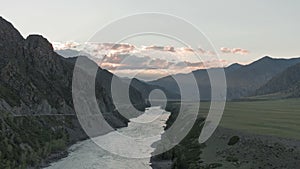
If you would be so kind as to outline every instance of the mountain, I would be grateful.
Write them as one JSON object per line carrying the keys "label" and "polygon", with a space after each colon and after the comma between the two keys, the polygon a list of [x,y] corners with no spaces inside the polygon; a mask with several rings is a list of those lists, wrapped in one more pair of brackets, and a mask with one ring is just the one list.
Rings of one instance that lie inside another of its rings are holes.
{"label": "mountain", "polygon": [[[300,58],[288,59],[276,59],[266,56],[248,65],[242,66],[244,65],[234,64],[224,69],[226,75],[227,87],[227,99],[237,99],[251,95],[259,88],[269,81],[273,77],[282,72],[287,68],[300,62]],[[196,70],[191,73],[187,74],[179,74],[171,76],[164,77],[160,79],[154,81],[148,82],[153,85],[157,85],[165,88],[178,94],[180,94],[178,84],[183,84],[184,87],[180,90],[187,90],[185,91],[191,99],[198,99],[195,95],[195,90],[200,90],[200,95],[202,100],[210,100],[210,92],[211,88],[208,75],[207,70]],[[197,82],[198,88],[191,84],[191,76],[194,76]],[[213,71],[219,68],[213,68],[209,71]],[[178,83],[177,85],[176,80]]]}
{"label": "mountain", "polygon": [[125,78],[123,78],[123,81],[131,85],[135,88],[139,90],[142,94],[143,97],[148,99],[150,98],[148,98],[152,90],[158,89],[164,92],[165,95],[168,100],[180,100],[180,95],[172,92],[167,89],[157,85],[153,85],[149,84],[148,83],[135,78],[131,79]]}
{"label": "mountain", "polygon": [[[156,85],[152,85],[148,83],[135,78],[132,79],[128,78],[121,78],[121,79],[124,83],[129,84],[133,88],[129,90],[131,91],[133,89],[137,89],[141,94],[144,99],[148,99],[149,95],[154,89],[158,89],[163,91],[168,99],[169,100],[178,100],[180,99],[180,95],[174,93],[160,86]],[[84,52],[80,52],[75,50],[70,49],[66,49],[64,50],[56,50],[57,53],[66,58],[70,58],[75,57],[81,55],[87,56],[90,58],[92,57],[88,54]],[[105,77],[107,76],[112,77],[112,75],[107,75],[112,73],[105,70],[106,74],[106,75],[103,76]],[[106,87],[110,89],[110,84]],[[121,90],[120,93],[122,93]]]}
{"label": "mountain", "polygon": [[261,87],[256,91],[256,95],[267,95],[279,97],[300,97],[300,63],[295,65],[288,68],[283,72],[274,77],[264,85]]}
{"label": "mountain", "polygon": [[235,63],[231,65],[226,68],[226,72],[229,72],[237,70],[242,67],[243,67],[243,65],[236,63]]}
{"label": "mountain", "polygon": [[[74,108],[72,96],[72,82],[74,66],[79,57],[69,58],[65,58],[54,52],[52,45],[48,40],[39,35],[31,35],[24,39],[11,23],[0,17],[0,120],[0,144],[2,145],[0,149],[0,159],[1,163],[0,168],[25,168],[29,166],[37,167],[43,160],[55,152],[57,153],[66,149],[68,145],[82,139],[87,138],[76,118]],[[128,85],[108,71],[104,70],[99,67],[96,75],[95,84],[95,93],[99,107],[105,119],[113,128],[117,128],[127,126],[128,120],[120,114],[119,110],[115,106],[110,87],[111,80],[114,76],[121,90]],[[143,110],[149,105],[136,88],[130,86],[129,98],[133,105],[139,110]],[[89,76],[88,72],[81,70],[82,75]],[[82,83],[90,83],[83,80]]]}
{"label": "mountain", "polygon": [[64,49],[62,50],[55,50],[56,53],[66,58],[73,57],[75,57],[82,54],[79,52],[80,51],[69,49]]}
{"label": "mountain", "polygon": [[[49,106],[53,109],[48,112],[34,112],[37,113],[73,113],[71,86],[74,66],[77,58],[64,58],[53,51],[53,47],[46,39],[39,35],[31,35],[24,39],[12,25],[1,18],[1,39],[0,43],[2,47],[0,55],[1,59],[1,79],[0,83],[2,90],[1,98],[5,101],[9,101],[11,106],[21,106],[25,109],[29,108],[30,110],[42,104]],[[96,79],[96,91],[100,92],[95,94],[100,97],[104,97],[111,101],[110,81],[114,75],[108,71],[104,70],[99,67]],[[142,105],[141,110],[146,104],[140,93],[137,89],[132,89],[131,94],[136,96],[131,98],[135,105]],[[113,103],[109,103],[112,105],[103,105],[105,110],[114,110]],[[119,80],[120,86],[127,86],[121,80]],[[15,111],[14,113],[31,113],[29,112],[19,112]],[[4,95],[8,93],[11,95]]]}

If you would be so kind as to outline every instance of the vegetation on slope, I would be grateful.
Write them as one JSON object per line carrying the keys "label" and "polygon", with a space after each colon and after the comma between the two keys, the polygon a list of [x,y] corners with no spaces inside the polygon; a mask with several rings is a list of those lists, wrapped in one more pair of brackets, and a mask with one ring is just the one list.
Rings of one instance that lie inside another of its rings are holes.
{"label": "vegetation on slope", "polygon": [[76,141],[69,137],[67,130],[73,127],[73,120],[76,118],[73,116],[61,116],[57,117],[51,116],[25,116],[15,117],[8,113],[4,112],[0,112],[0,128],[1,126],[0,135],[0,169],[23,169],[29,166],[36,168],[39,168],[39,165],[48,157],[53,153],[61,153],[55,156],[59,157],[66,154],[65,150],[70,143]]}
{"label": "vegetation on slope", "polygon": [[[205,144],[199,144],[198,140],[201,130],[204,119],[205,118],[203,118],[199,116],[198,117],[195,123],[192,128],[183,140],[177,145],[170,150],[166,152],[156,156],[151,159],[152,161],[161,160],[171,160],[173,163],[172,168],[175,169],[179,169],[183,168],[190,169],[197,169],[200,167],[204,167],[200,165],[201,163],[200,155],[201,153],[202,152],[198,150],[201,150]],[[166,123],[167,125],[166,129],[168,129],[173,124],[177,117],[180,109],[180,104],[179,104],[175,102],[169,102],[166,109],[167,111],[171,112],[171,116],[169,118]]]}
{"label": "vegetation on slope", "polygon": [[[70,58],[66,59],[54,52],[52,44],[46,39],[39,35],[30,35],[25,39],[11,23],[0,17],[0,113],[1,136],[0,143],[0,168],[8,169],[13,168],[25,168],[29,166],[37,167],[42,161],[52,153],[64,151],[69,144],[86,137],[76,119],[72,96],[72,82],[74,66],[77,58]],[[98,67],[95,82],[95,93],[99,107],[104,117],[113,128],[117,128],[127,126],[128,120],[120,114],[113,103],[110,85],[113,74]],[[135,107],[142,111],[148,105],[140,92],[135,88],[130,85],[130,99]],[[127,85],[118,78],[119,90],[123,90]],[[86,81],[79,79],[81,83],[91,83],[91,81]],[[82,75],[87,77],[88,73],[81,71]]]}

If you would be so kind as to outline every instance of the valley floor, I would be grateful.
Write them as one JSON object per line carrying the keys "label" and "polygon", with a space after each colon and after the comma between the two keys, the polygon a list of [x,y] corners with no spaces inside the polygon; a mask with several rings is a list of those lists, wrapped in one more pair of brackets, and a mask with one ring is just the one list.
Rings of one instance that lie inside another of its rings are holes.
{"label": "valley floor", "polygon": [[[202,126],[200,125],[201,121],[201,117],[205,117],[209,109],[210,104],[206,102],[201,103],[201,107],[199,113],[199,120],[195,124],[187,137],[177,146],[170,151],[158,156],[152,158],[152,162],[155,164],[153,168],[158,169],[170,160],[173,162],[170,168],[177,169],[185,168],[190,169],[202,168],[203,169],[217,168],[226,169],[232,169],[236,168],[243,169],[255,169],[259,168],[268,169],[298,169],[300,165],[300,107],[299,103],[300,99],[286,99],[282,100],[239,101],[233,102],[227,102],[221,123],[211,138],[205,144],[199,144],[198,139]],[[178,109],[178,103],[173,103],[170,107],[172,114],[168,126],[170,127],[176,115],[176,108]],[[189,111],[195,111],[193,104],[188,104]]]}
{"label": "valley floor", "polygon": [[[281,138],[274,136],[258,135],[219,127],[214,134],[205,144],[205,148],[202,149],[201,158],[201,166],[208,166],[214,164],[220,164],[220,168],[229,169],[239,168],[244,169],[256,168],[273,169],[297,169],[300,165],[300,141],[295,139],[291,139]],[[231,141],[229,140],[235,136],[240,139],[233,145],[227,145]]]}

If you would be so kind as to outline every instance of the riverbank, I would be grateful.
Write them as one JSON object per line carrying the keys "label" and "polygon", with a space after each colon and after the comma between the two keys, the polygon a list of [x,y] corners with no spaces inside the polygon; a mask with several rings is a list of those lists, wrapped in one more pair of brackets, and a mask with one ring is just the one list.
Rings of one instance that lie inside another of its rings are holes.
{"label": "riverbank", "polygon": [[173,162],[171,161],[173,160],[154,160],[156,161],[152,161],[151,165],[152,169],[172,169]]}
{"label": "riverbank", "polygon": [[[174,169],[204,169],[217,168],[228,169],[241,168],[245,169],[256,168],[268,168],[272,169],[276,168],[281,169],[296,169],[300,164],[300,140],[296,138],[294,139],[285,137],[286,135],[285,128],[281,128],[280,133],[275,133],[278,128],[274,128],[270,134],[270,135],[260,134],[243,130],[230,129],[219,126],[211,138],[203,144],[199,144],[198,140],[202,127],[201,123],[205,120],[200,116],[204,113],[198,113],[200,114],[195,124],[187,136],[180,143],[170,150],[164,153],[151,158],[152,165],[153,169],[160,169],[166,167]],[[178,114],[179,104],[173,102],[168,108],[172,113],[167,123],[167,129],[172,125]],[[249,126],[249,122],[253,123],[256,121],[251,121],[242,121]],[[204,108],[199,111],[206,112],[208,108]],[[232,121],[232,125],[239,122],[241,121]],[[267,107],[260,111],[267,112]],[[232,116],[226,118],[226,111],[224,119],[226,120]],[[283,110],[279,112],[289,113]],[[275,136],[270,136],[272,134],[277,135]],[[282,137],[279,136],[282,132]],[[249,118],[252,116],[248,114]],[[276,125],[277,123],[272,124]]]}
{"label": "riverbank", "polygon": [[[58,169],[62,168],[67,169],[84,169],[82,168],[97,169],[101,168],[110,169],[120,168],[130,169],[134,168],[145,169],[151,169],[149,161],[150,161],[151,154],[154,150],[152,144],[160,139],[162,133],[164,128],[165,122],[169,117],[169,113],[159,108],[148,108],[144,114],[136,118],[130,119],[128,126],[95,138],[76,143],[70,147],[68,156],[53,163],[46,169]],[[144,122],[148,122],[151,121],[151,123],[141,123]]]}
{"label": "riverbank", "polygon": [[42,160],[41,165],[40,163],[39,168],[45,168],[51,166],[51,163],[53,163],[63,159],[64,158],[68,157],[69,153],[69,149],[72,148],[70,147],[78,143],[89,139],[88,135],[81,138],[82,139],[75,140],[68,144],[66,148],[65,149],[65,150],[60,151],[52,153],[47,157],[46,158]]}
{"label": "riverbank", "polygon": [[68,136],[68,142],[66,142],[66,146],[60,151],[53,152],[50,154],[44,159],[43,159],[38,167],[41,168],[49,167],[51,163],[58,161],[68,156],[69,152],[68,149],[73,145],[77,143],[88,139],[89,138],[83,130],[80,125],[75,115],[74,115],[70,122],[72,124],[64,127],[66,132]]}
{"label": "riverbank", "polygon": [[[90,138],[82,128],[82,127],[78,120],[76,115],[74,115],[70,121],[69,119],[69,126],[63,126],[65,132],[68,137],[68,141],[66,142],[64,147],[59,151],[52,152],[52,153],[43,159],[41,161],[38,167],[41,168],[49,167],[52,163],[58,162],[64,158],[68,157],[69,153],[69,149],[73,146],[79,143],[87,140]],[[119,121],[115,121],[111,120],[114,119],[109,117],[112,116],[108,113],[104,113],[103,116],[108,119],[108,123],[116,130],[121,129],[125,127],[127,127],[130,122],[129,120],[122,121],[118,120]],[[127,115],[129,116],[128,117],[134,118],[138,116],[140,114],[136,113],[132,113]]]}
{"label": "riverbank", "polygon": [[[152,158],[152,169],[171,169],[176,167],[179,169],[185,167],[189,169],[197,168],[204,169],[216,168],[229,169],[239,168],[248,169],[253,168],[276,169],[274,168],[283,169],[297,169],[300,165],[300,141],[295,139],[289,139],[273,136],[259,135],[233,130],[219,127],[211,138],[201,147],[191,148],[191,147],[183,149],[177,155],[178,148],[173,149],[170,156],[169,152],[164,154],[156,158]],[[189,152],[193,154],[198,151],[198,157],[194,156],[190,160],[185,152]],[[195,141],[190,143],[196,145],[197,137]]]}
{"label": "riverbank", "polygon": [[[153,156],[151,159],[151,163],[154,164],[152,169],[159,169],[165,167],[165,164],[168,163],[170,164],[170,168],[188,168],[190,163],[191,162],[196,161],[200,158],[201,151],[199,151],[202,147],[202,145],[198,143],[198,137],[200,134],[202,126],[202,123],[205,119],[199,116],[198,116],[195,121],[194,125],[192,127],[183,139],[178,143],[172,143],[173,140],[178,140],[177,135],[173,133],[168,133],[170,134],[164,133],[162,136],[163,139],[161,140],[162,144],[167,138],[166,142],[169,144],[175,144],[175,146],[169,150],[161,154]],[[178,132],[182,131],[181,127],[185,127],[189,126],[190,120],[191,109],[189,109],[189,105],[183,105],[182,110],[186,113],[182,116],[179,116],[180,105],[176,102],[167,104],[166,110],[171,112],[171,115],[167,121],[166,130],[170,128],[176,120],[182,121],[181,125],[176,127]]]}

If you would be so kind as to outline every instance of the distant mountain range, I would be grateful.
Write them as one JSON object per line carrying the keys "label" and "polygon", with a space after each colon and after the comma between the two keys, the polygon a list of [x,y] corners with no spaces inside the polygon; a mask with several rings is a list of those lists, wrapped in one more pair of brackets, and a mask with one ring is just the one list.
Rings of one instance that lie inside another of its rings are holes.
{"label": "distant mountain range", "polygon": [[290,67],[281,73],[280,73],[274,77],[264,85],[257,90],[255,94],[256,95],[262,95],[269,96],[269,98],[276,97],[274,98],[294,97],[300,97],[300,64],[296,64],[296,65]]}
{"label": "distant mountain range", "polygon": [[180,100],[180,94],[173,92],[168,89],[161,86],[150,84],[141,80],[135,78],[131,79],[123,78],[123,81],[130,84],[140,91],[141,92],[143,97],[148,99],[150,98],[148,98],[152,90],[153,91],[154,89],[158,89],[162,91],[163,91],[166,96],[167,99],[170,100]]}
{"label": "distant mountain range", "polygon": [[[238,99],[250,96],[255,95],[256,91],[264,85],[270,80],[288,68],[300,62],[300,58],[286,59],[276,59],[266,56],[248,65],[234,64],[225,68],[224,69],[226,75],[227,87],[227,99]],[[186,92],[189,93],[189,97],[192,99],[200,99],[194,94],[195,88],[192,84],[189,83],[188,76],[194,75],[197,81],[198,87],[202,100],[210,100],[210,92],[211,88],[207,70],[196,70],[191,73],[187,74],[180,74],[164,77],[154,81],[149,82],[149,84],[160,86],[165,88],[175,93],[180,94],[178,84],[184,84]],[[218,68],[212,68],[211,71]],[[173,80],[176,79],[177,83]]]}
{"label": "distant mountain range", "polygon": [[73,57],[77,57],[78,55],[82,55],[81,54],[79,51],[70,49],[63,49],[61,50],[55,50],[56,53],[66,58]]}
{"label": "distant mountain range", "polygon": [[[144,99],[148,99],[148,97],[152,90],[157,89],[159,89],[163,91],[168,99],[171,100],[180,100],[180,95],[176,93],[169,90],[168,89],[158,85],[148,83],[148,82],[143,81],[136,78],[131,79],[129,78],[120,78],[124,83],[129,84],[135,89],[136,89],[140,92]],[[79,55],[83,55],[86,56],[91,57],[90,55],[84,52],[82,52],[70,49],[65,49],[63,50],[56,50],[55,52],[66,58],[73,59],[71,58],[75,58]],[[110,77],[113,74],[106,70],[103,71],[108,73],[106,74],[111,74]],[[107,84],[106,88],[110,89],[110,84]]]}
{"label": "distant mountain range", "polygon": [[[262,90],[267,91],[272,89],[262,87],[269,82],[268,86],[272,86],[273,81],[269,81],[278,76],[282,73],[288,68],[299,63],[300,63],[300,58],[284,59],[277,59],[266,56],[252,63],[247,65],[243,65],[236,63],[224,68],[227,84],[227,98],[228,100],[245,98],[246,97],[258,95],[265,94]],[[210,100],[211,92],[211,87],[207,71],[208,70],[200,69],[187,74],[177,74],[168,76],[152,81],[148,82],[144,82],[140,80],[136,79],[122,79],[129,84],[130,80],[133,86],[141,91],[143,96],[147,98],[150,92],[154,89],[160,89],[164,91],[167,95],[169,99],[177,99],[181,98],[180,94],[180,90],[183,90],[187,93],[187,98],[182,98],[189,100],[200,100],[195,94],[195,89],[200,91],[201,100]],[[69,53],[76,54],[76,51],[70,50],[61,50],[57,52],[59,52],[66,57],[70,57]],[[194,86],[191,81],[191,74],[195,77],[198,86]],[[179,85],[177,84],[182,84],[183,88],[179,89]],[[213,71],[220,68],[213,68],[209,71]],[[289,75],[293,77],[295,75]]]}

